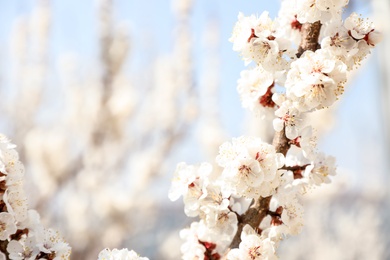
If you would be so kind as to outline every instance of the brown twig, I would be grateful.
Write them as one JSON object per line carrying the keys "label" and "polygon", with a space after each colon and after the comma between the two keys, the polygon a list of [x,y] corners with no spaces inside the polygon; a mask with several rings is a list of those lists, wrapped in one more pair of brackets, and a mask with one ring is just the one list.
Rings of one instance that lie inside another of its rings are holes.
{"label": "brown twig", "polygon": [[7,250],[7,245],[8,247],[9,241],[7,240],[2,240],[4,241],[0,241],[0,251],[4,253],[7,260],[10,259],[9,256],[9,254]]}
{"label": "brown twig", "polygon": [[314,51],[320,48],[320,46],[318,42],[319,35],[320,33],[321,25],[323,25],[318,21],[314,23],[306,23],[302,25],[301,34],[302,38],[301,43],[299,47],[298,52],[296,55],[298,58],[307,50]]}
{"label": "brown twig", "polygon": [[275,132],[272,145],[274,146],[277,153],[281,153],[285,156],[290,148],[291,144],[289,139],[286,137],[285,132],[285,128],[284,128],[279,132]]}
{"label": "brown twig", "polygon": [[261,197],[255,201],[255,203],[242,215],[238,224],[238,228],[234,238],[233,239],[230,248],[237,248],[239,245],[241,241],[241,235],[243,227],[247,224],[248,224],[253,228],[257,228],[260,224],[263,218],[267,215],[269,207],[269,204],[272,196],[268,196],[270,197],[263,198]]}

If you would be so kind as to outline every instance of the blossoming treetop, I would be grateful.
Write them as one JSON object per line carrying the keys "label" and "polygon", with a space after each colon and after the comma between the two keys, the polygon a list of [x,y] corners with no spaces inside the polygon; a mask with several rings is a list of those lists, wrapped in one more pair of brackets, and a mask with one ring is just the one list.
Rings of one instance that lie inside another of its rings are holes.
{"label": "blossoming treetop", "polygon": [[299,198],[313,187],[330,182],[330,177],[336,173],[335,159],[318,151],[316,147],[316,138],[309,122],[304,121],[305,114],[331,106],[343,93],[349,71],[357,68],[370,51],[380,40],[380,35],[370,22],[353,13],[343,22],[342,17],[342,10],[348,4],[348,0],[284,0],[278,17],[273,21],[265,11],[258,17],[254,15],[248,16],[240,13],[231,38],[234,50],[240,53],[246,65],[252,64],[252,68],[242,71],[237,87],[243,106],[261,117],[266,113],[274,114],[273,125],[275,132],[273,143],[269,144],[259,138],[242,136],[221,145],[216,161],[219,167],[213,167],[209,162],[196,166],[180,163],[177,167],[169,194],[171,201],[183,196],[187,216],[200,218],[199,222],[193,222],[190,228],[182,230],[180,234],[185,241],[182,247],[183,259],[277,259],[276,249],[285,236],[299,234],[303,225],[303,208]]}
{"label": "blossoming treetop", "polygon": [[[169,194],[171,201],[182,197],[185,205],[184,211],[190,217],[198,217],[199,221],[192,223],[190,227],[182,230],[179,234],[185,241],[181,248],[183,259],[205,259],[209,260],[224,259],[277,259],[277,247],[285,236],[299,234],[303,226],[303,206],[300,201],[301,197],[313,187],[332,182],[331,178],[336,172],[335,159],[318,151],[316,147],[316,137],[310,123],[305,120],[305,114],[331,106],[342,94],[350,71],[355,70],[380,39],[380,35],[370,22],[353,13],[344,22],[341,15],[343,8],[348,4],[348,0],[284,0],[278,18],[272,20],[267,12],[262,13],[259,17],[240,13],[231,38],[234,50],[240,53],[246,65],[252,64],[250,68],[242,72],[237,87],[243,105],[261,118],[266,112],[273,115],[274,138],[271,144],[257,137],[241,136],[221,145],[216,161],[217,166],[207,163],[192,166],[181,162],[177,167]],[[24,168],[14,147],[4,135],[0,138],[0,259],[69,259],[70,248],[57,233],[42,226],[37,213],[28,209],[26,196],[22,188]],[[103,249],[97,259],[147,259],[130,250]]]}

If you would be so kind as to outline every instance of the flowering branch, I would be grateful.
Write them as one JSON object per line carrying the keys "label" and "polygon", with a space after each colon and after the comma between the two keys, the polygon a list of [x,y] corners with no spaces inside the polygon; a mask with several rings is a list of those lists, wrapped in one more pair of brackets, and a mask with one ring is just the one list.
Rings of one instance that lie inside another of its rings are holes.
{"label": "flowering branch", "polygon": [[40,222],[39,214],[33,210],[28,210],[27,197],[25,194],[23,185],[24,171],[24,166],[19,160],[19,156],[15,149],[15,146],[4,136],[0,134],[0,232],[0,259],[46,259],[50,260],[55,259],[68,259],[70,254],[70,247],[63,240],[58,233],[50,229],[44,228]]}
{"label": "flowering branch", "polygon": [[[243,71],[237,87],[244,106],[259,115],[270,113],[274,116],[273,125],[275,132],[273,143],[269,144],[259,138],[242,136],[222,144],[216,159],[218,168],[206,162],[196,166],[180,163],[177,167],[169,194],[171,201],[183,197],[185,206],[184,211],[190,217],[199,217],[199,221],[192,223],[190,228],[182,230],[180,235],[185,241],[182,247],[183,259],[218,260],[225,256],[227,260],[248,259],[276,259],[278,245],[285,236],[299,234],[303,225],[303,207],[300,201],[301,196],[313,187],[329,183],[336,170],[334,158],[317,151],[310,124],[305,126],[303,121],[305,114],[331,106],[342,95],[348,72],[356,68],[381,38],[372,25],[354,14],[342,22],[340,10],[347,5],[348,0],[333,1],[327,0],[285,0],[278,18],[272,20],[266,11],[259,17],[246,17],[240,13],[231,39],[234,50],[240,52],[246,64],[254,63],[254,67]],[[69,259],[70,247],[54,232],[41,226],[37,212],[27,210],[27,200],[21,187],[24,170],[14,146],[4,137],[0,135],[0,259]],[[106,140],[102,125],[112,116],[105,107],[112,97],[113,81],[124,60],[109,56],[108,47],[114,42],[109,33],[109,8],[102,18],[106,22],[102,36],[102,59],[106,65],[103,80],[104,93],[100,105],[104,114],[92,130],[91,147],[104,147]],[[146,259],[127,249],[117,250],[104,249],[99,255],[99,259]],[[187,5],[180,6],[184,11],[189,10]],[[191,68],[189,60],[183,68]],[[112,0],[106,0],[107,8]]]}
{"label": "flowering branch", "polygon": [[[183,259],[220,259],[222,255],[229,259],[276,259],[276,248],[284,236],[299,234],[303,225],[303,207],[300,202],[300,197],[313,186],[329,183],[336,170],[334,158],[316,151],[316,137],[312,134],[311,125],[304,126],[304,116],[313,111],[323,109],[331,105],[342,95],[348,72],[356,67],[380,39],[371,24],[353,14],[343,22],[341,18],[341,10],[349,1],[307,0],[293,1],[287,0],[282,3],[282,8],[277,19],[271,20],[266,11],[259,17],[252,16],[246,17],[240,13],[231,38],[234,50],[240,52],[246,64],[255,63],[255,68],[242,71],[237,88],[242,100],[242,105],[257,114],[274,113],[273,125],[275,132],[272,146],[259,138],[241,136],[221,145],[217,159],[218,165],[222,168],[214,169],[210,164],[204,163],[199,166],[187,165],[183,163],[178,165],[169,195],[171,201],[183,196],[186,214],[191,217],[200,216],[200,222],[193,222],[190,228],[181,232],[181,237],[187,241],[182,246]],[[243,201],[252,201],[248,208]],[[276,86],[285,90],[277,92]]]}
{"label": "flowering branch", "polygon": [[[230,248],[237,248],[241,241],[241,235],[243,227],[248,224],[254,229],[258,227],[262,221],[268,214],[269,206],[272,196],[264,197],[260,197],[254,201],[253,205],[239,218],[238,222],[238,227],[237,232],[233,239],[232,243],[230,244]],[[314,23],[306,23],[302,26],[301,30],[302,40],[298,50],[297,57],[299,57],[307,50],[315,51],[317,49],[321,47],[318,43],[319,32],[320,34],[321,23],[318,21]],[[273,141],[273,145],[277,153],[282,153],[285,157],[290,147],[290,140],[286,137],[285,132],[284,126],[281,131],[275,132]]]}

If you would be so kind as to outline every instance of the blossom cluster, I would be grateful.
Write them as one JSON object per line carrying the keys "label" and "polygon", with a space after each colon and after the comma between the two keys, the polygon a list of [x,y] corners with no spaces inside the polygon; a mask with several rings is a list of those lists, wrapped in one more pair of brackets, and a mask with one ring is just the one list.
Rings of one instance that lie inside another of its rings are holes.
{"label": "blossom cluster", "polygon": [[[216,168],[206,162],[197,166],[180,163],[177,167],[169,194],[170,200],[176,200],[182,195],[186,214],[190,217],[199,217],[199,221],[192,223],[190,227],[181,231],[180,236],[185,241],[181,248],[183,259],[247,259],[277,259],[276,250],[281,240],[286,236],[299,234],[302,230],[304,210],[300,200],[301,196],[314,187],[331,181],[330,177],[336,174],[335,159],[318,151],[316,147],[316,137],[312,128],[304,119],[305,114],[331,106],[343,93],[349,72],[357,67],[370,51],[380,41],[380,35],[375,29],[372,23],[353,13],[343,21],[342,16],[342,9],[348,4],[348,0],[284,0],[277,19],[270,19],[268,12],[263,12],[260,16],[239,14],[230,40],[233,44],[233,50],[239,52],[246,65],[252,64],[251,68],[242,71],[237,88],[244,107],[259,115],[270,113],[274,114],[273,124],[275,135],[273,146],[259,138],[243,136],[221,145],[216,161]],[[249,209],[260,201],[265,202],[264,216],[260,217],[259,223],[247,219]],[[234,240],[239,235],[240,245],[234,245]],[[286,149],[278,148],[282,141]]]}
{"label": "blossom cluster", "polygon": [[274,193],[282,177],[282,170],[278,170],[284,165],[284,156],[280,153],[276,153],[274,147],[264,142],[259,138],[243,136],[223,144],[220,148],[220,152],[217,161],[219,165],[223,170],[220,172],[207,162],[197,166],[183,164],[178,164],[169,194],[170,200],[175,200],[182,196],[185,204],[185,213],[191,217],[199,216],[201,221],[192,223],[190,229],[181,230],[180,236],[187,241],[182,245],[183,259],[202,259],[209,254],[209,259],[219,259],[227,249],[237,231],[238,217],[246,203],[239,198],[245,198],[249,199],[261,196],[269,196]]}
{"label": "blossom cluster", "polygon": [[13,259],[17,260],[26,259],[69,259],[70,251],[70,247],[55,230],[44,228],[40,222],[39,214],[33,210],[28,210],[27,198],[23,188],[24,168],[23,164],[19,160],[19,156],[13,144],[5,136],[1,135],[0,138],[0,246],[0,259]]}
{"label": "blossom cluster", "polygon": [[[344,21],[342,20],[339,6],[331,3],[340,1],[306,1],[283,1],[279,15],[275,20],[271,19],[266,11],[259,18],[254,15],[247,17],[240,13],[230,41],[233,41],[233,49],[240,53],[246,64],[254,62],[256,66],[241,72],[241,77],[238,81],[238,90],[244,106],[255,112],[259,110],[264,113],[264,108],[278,108],[277,116],[281,118],[288,113],[292,117],[298,117],[302,113],[331,106],[343,92],[348,72],[356,68],[381,38],[371,22],[362,18],[354,12]],[[307,20],[307,15],[311,13],[316,14],[316,21],[321,20],[321,31],[317,51],[305,51],[301,57],[296,57],[297,49],[300,44],[303,27]],[[282,96],[274,95],[275,84],[286,89]],[[324,19],[331,16],[333,19]],[[310,6],[309,11],[306,6]]]}
{"label": "blossom cluster", "polygon": [[144,257],[140,257],[135,251],[126,249],[120,249],[122,250],[115,249],[111,250],[106,248],[100,252],[98,256],[98,260],[148,260],[148,258]]}

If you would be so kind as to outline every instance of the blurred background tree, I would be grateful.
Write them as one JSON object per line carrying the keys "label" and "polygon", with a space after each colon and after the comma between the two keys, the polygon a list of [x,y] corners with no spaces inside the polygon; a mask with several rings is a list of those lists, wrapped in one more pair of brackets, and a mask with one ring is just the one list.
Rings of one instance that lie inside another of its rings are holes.
{"label": "blurred background tree", "polygon": [[[272,17],[277,14],[279,2],[238,3],[231,0],[161,0],[134,1],[114,0],[86,1],[66,0],[19,0],[0,3],[0,41],[2,53],[0,92],[2,96],[0,126],[2,131],[14,140],[25,164],[30,207],[38,209],[45,225],[59,229],[72,248],[72,259],[96,259],[98,252],[105,247],[130,248],[151,259],[179,259],[179,240],[178,231],[191,221],[184,217],[182,204],[168,202],[167,193],[175,164],[180,161],[194,163],[215,158],[220,144],[234,136],[250,133],[268,139],[271,124],[245,114],[241,107],[235,88],[242,64],[227,42],[239,11],[249,14],[269,10]],[[334,185],[316,190],[307,200],[307,226],[302,235],[285,241],[280,253],[281,259],[390,259],[389,225],[383,220],[389,219],[388,165],[389,133],[388,81],[389,41],[389,4],[387,0],[351,1],[349,12],[370,13],[386,37],[377,51],[355,77],[343,100],[339,103],[338,110],[326,110],[315,117],[314,124],[322,138],[321,149],[337,157],[339,169]]]}

